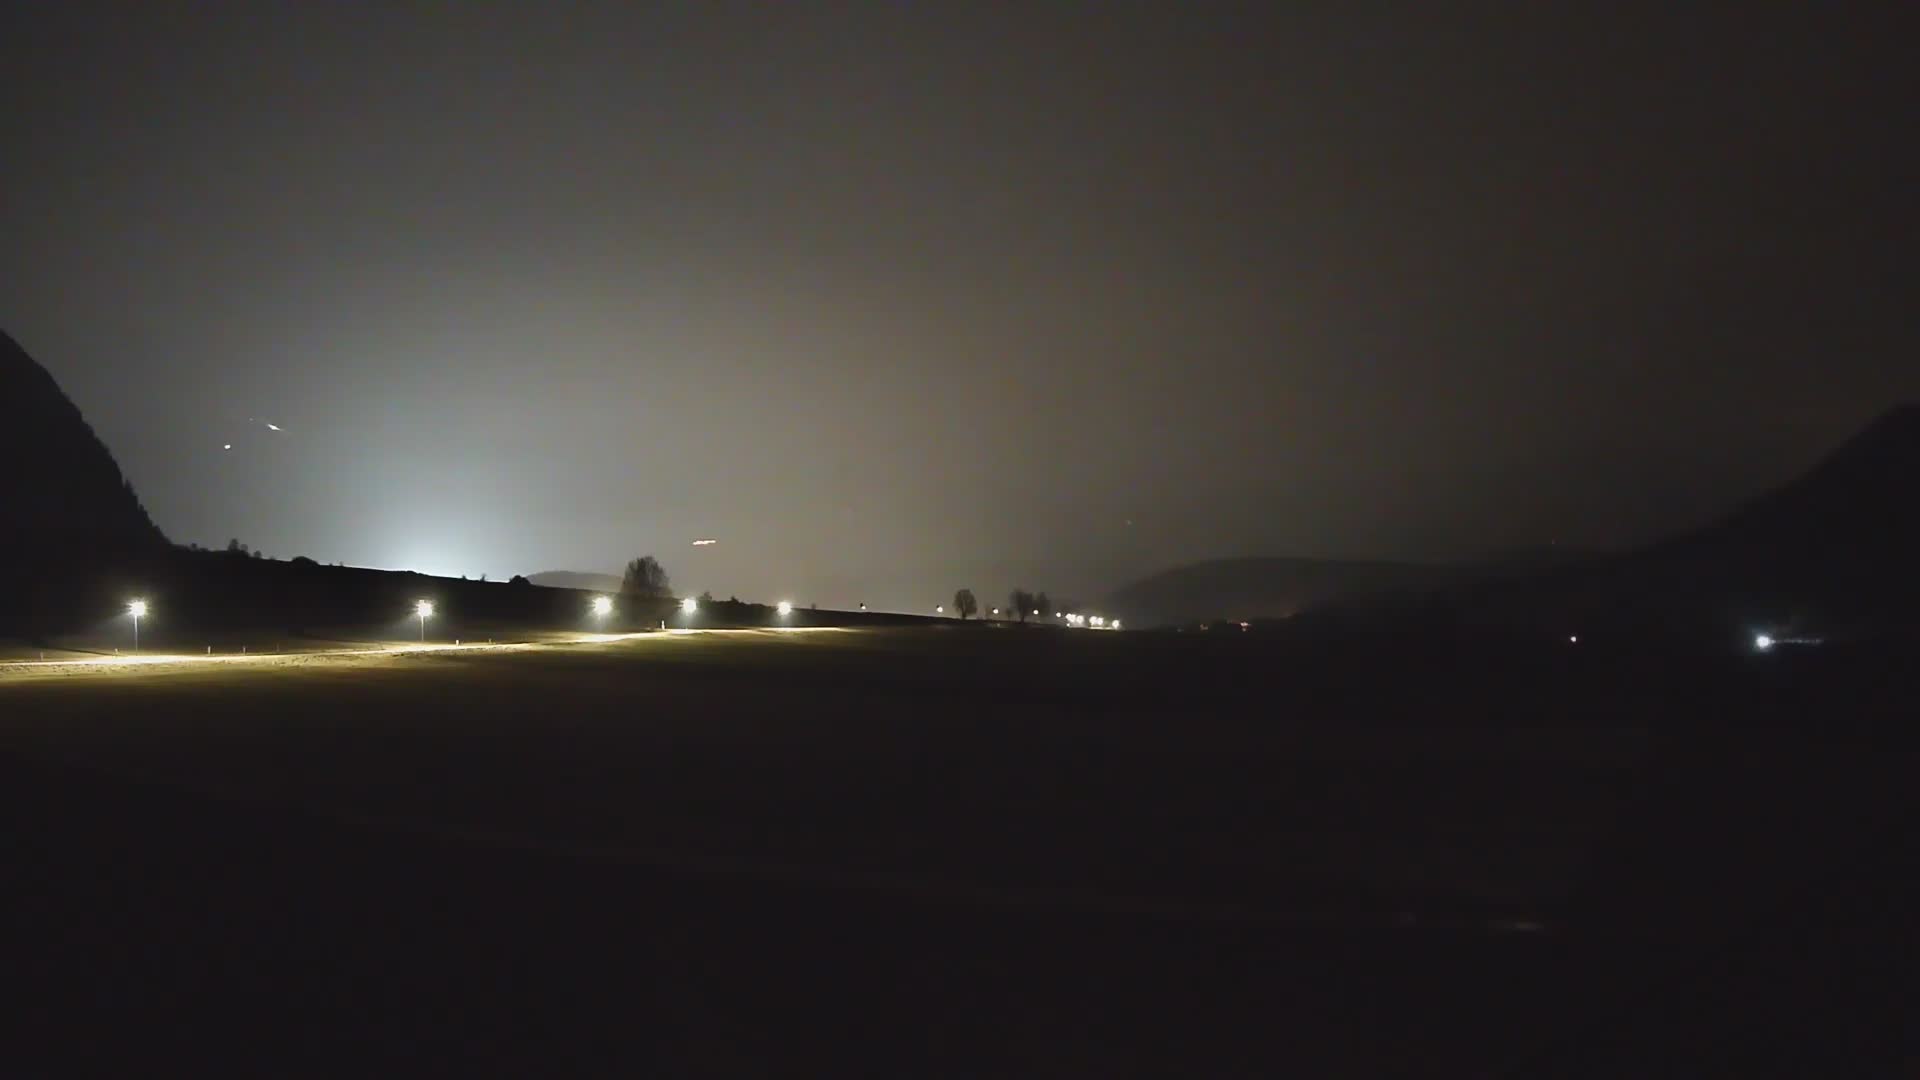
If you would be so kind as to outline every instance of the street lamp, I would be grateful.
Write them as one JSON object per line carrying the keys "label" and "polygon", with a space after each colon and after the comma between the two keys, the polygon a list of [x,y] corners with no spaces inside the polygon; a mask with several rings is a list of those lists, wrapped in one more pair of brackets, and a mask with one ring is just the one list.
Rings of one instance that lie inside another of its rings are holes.
{"label": "street lamp", "polygon": [[944,605],[936,605],[936,614],[944,614]]}
{"label": "street lamp", "polygon": [[420,641],[424,644],[424,630],[426,620],[434,614],[434,606],[432,602],[422,598],[416,602],[415,613],[419,620],[420,628]]}
{"label": "street lamp", "polygon": [[783,600],[777,603],[777,613],[782,617],[790,616],[793,609],[792,602]]}
{"label": "street lamp", "polygon": [[611,613],[613,605],[610,598],[603,596],[595,596],[591,602],[591,608],[592,614],[599,618],[603,619]]}
{"label": "street lamp", "polygon": [[139,648],[139,620],[148,613],[148,604],[142,599],[135,599],[128,604],[128,614],[132,617],[133,629],[133,649],[136,653]]}
{"label": "street lamp", "polygon": [[682,600],[680,607],[683,614],[691,616],[697,612],[698,608],[697,598],[689,597]]}

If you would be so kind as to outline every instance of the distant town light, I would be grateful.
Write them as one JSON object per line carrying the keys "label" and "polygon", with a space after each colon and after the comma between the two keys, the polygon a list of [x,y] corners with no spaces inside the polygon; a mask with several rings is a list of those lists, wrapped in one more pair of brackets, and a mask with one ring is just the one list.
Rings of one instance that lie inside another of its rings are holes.
{"label": "distant town light", "polygon": [[1755,648],[1760,651],[1766,651],[1771,649],[1776,641],[1769,635],[1763,633],[1755,636],[1754,641]]}
{"label": "distant town light", "polygon": [[1030,613],[1034,616],[1039,616],[1041,612],[1037,609],[1035,609]]}
{"label": "distant town light", "polygon": [[940,614],[944,613],[944,605],[936,605],[936,614]]}
{"label": "distant town light", "polygon": [[596,616],[604,617],[611,613],[613,606],[611,599],[605,596],[595,596],[591,602],[592,613]]}
{"label": "distant town light", "polygon": [[1062,617],[1062,613],[1057,611],[1056,612],[1054,617],[1057,619]]}
{"label": "distant town light", "polygon": [[698,603],[696,598],[689,597],[682,600],[680,607],[682,613],[689,615],[696,613],[698,609]]}
{"label": "distant town light", "polygon": [[[1116,630],[1121,629],[1121,623],[1119,619],[1113,619],[1110,625],[1110,628]],[[1246,624],[1242,623],[1243,630]]]}
{"label": "distant town light", "polygon": [[783,617],[788,616],[792,613],[793,607],[792,602],[783,600],[777,604],[777,613]]}

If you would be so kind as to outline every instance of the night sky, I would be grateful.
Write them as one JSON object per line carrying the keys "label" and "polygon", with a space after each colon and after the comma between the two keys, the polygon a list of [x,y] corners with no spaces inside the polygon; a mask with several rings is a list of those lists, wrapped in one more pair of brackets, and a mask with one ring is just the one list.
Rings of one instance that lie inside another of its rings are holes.
{"label": "night sky", "polygon": [[1017,583],[1090,598],[1140,573],[1213,556],[1252,554],[1451,559],[1534,545],[1619,546],[1699,521],[1792,472],[1895,401],[1920,397],[1914,309],[1909,38],[1877,17],[1611,4],[1365,14],[1357,3],[1294,16],[1201,4],[622,4],[141,4],[124,7],[8,4],[0,36],[0,323],[55,374],[117,455],[161,527],[179,542],[242,539],[275,555],[471,575],[614,567],[656,552],[685,589],[918,609],[971,584],[987,603]]}

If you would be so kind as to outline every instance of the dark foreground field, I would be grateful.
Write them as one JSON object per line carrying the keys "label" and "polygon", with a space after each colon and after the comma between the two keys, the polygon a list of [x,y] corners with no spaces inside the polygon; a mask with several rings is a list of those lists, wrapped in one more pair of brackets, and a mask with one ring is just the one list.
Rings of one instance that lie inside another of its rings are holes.
{"label": "dark foreground field", "polygon": [[660,1075],[1636,1075],[1897,1073],[1913,1060],[1914,953],[1906,859],[1909,681],[1878,657],[1639,660],[1559,649],[1519,655],[1270,646],[1249,638],[921,630],[651,636],[618,644],[0,682],[9,888],[5,909],[17,1060],[50,1066],[315,1074],[440,1070],[564,1074],[658,1070]]}

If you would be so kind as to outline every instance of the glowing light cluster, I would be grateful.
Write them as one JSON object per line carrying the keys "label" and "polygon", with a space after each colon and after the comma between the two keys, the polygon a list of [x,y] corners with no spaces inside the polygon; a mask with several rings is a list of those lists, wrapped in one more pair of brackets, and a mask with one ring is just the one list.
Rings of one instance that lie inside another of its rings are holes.
{"label": "glowing light cluster", "polygon": [[612,600],[605,596],[595,596],[591,602],[591,611],[595,616],[604,617],[610,614],[613,608]]}

